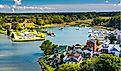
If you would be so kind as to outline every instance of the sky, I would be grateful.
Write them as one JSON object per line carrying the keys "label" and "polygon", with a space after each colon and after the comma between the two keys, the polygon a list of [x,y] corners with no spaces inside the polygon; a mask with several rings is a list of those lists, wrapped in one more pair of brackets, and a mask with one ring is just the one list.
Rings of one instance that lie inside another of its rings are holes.
{"label": "sky", "polygon": [[18,13],[24,13],[24,12],[26,13],[31,12],[35,13],[36,12],[83,12],[98,11],[120,11],[121,9],[121,0],[0,0],[0,12],[4,12],[11,13],[11,12]]}

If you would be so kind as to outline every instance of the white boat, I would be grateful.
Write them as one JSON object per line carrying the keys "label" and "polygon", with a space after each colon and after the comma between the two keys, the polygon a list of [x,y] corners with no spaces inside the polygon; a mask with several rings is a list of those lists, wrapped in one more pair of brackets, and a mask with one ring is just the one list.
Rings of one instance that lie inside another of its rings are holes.
{"label": "white boat", "polygon": [[92,29],[89,29],[88,33],[92,33],[93,32]]}

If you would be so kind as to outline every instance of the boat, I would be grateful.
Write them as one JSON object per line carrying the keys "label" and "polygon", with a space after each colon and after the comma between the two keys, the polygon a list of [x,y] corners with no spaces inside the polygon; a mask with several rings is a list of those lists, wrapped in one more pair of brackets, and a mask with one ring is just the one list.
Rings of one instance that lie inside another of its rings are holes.
{"label": "boat", "polygon": [[75,29],[78,30],[79,30],[79,28]]}
{"label": "boat", "polygon": [[55,34],[53,32],[49,32],[49,33],[46,34],[53,37],[55,37]]}
{"label": "boat", "polygon": [[59,28],[59,30],[63,30],[65,28]]}
{"label": "boat", "polygon": [[92,33],[93,31],[90,27],[88,33]]}

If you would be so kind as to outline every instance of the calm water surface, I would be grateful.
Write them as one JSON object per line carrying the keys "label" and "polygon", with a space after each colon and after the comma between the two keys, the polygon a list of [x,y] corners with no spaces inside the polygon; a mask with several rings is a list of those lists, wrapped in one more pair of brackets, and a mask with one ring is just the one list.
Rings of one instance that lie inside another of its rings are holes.
{"label": "calm water surface", "polygon": [[[39,47],[41,43],[41,41],[27,42],[22,42],[18,43],[12,42],[11,41],[8,37],[4,35],[0,35],[0,71],[41,71],[41,67],[40,66],[37,62],[37,60],[38,58],[43,56],[43,52],[41,51]],[[76,43],[85,44],[85,40],[86,41],[89,28],[78,28],[81,30],[75,30],[79,27],[65,27],[63,31],[57,29],[60,29],[58,28],[51,28],[47,29],[48,31],[53,32],[57,35],[55,37],[51,37],[49,36],[45,39],[50,39],[52,41],[57,44],[66,44],[71,45]]]}
{"label": "calm water surface", "polygon": [[[84,45],[87,39],[88,39],[88,35],[89,27],[84,28],[86,27],[79,27],[81,28],[77,27],[66,27],[62,30],[58,30],[60,29],[57,27],[56,28],[52,28],[46,29],[50,32],[54,32],[56,36],[54,37],[49,37],[48,35],[47,39],[49,39],[53,42],[57,44],[65,44],[72,45],[78,43]],[[80,30],[77,30],[78,29]]]}

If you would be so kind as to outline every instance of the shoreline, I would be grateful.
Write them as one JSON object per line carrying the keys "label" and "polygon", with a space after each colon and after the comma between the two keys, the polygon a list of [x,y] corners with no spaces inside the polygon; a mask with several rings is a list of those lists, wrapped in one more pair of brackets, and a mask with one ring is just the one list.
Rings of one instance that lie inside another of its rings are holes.
{"label": "shoreline", "polygon": [[67,24],[69,25],[63,24],[54,24],[42,26],[39,27],[42,28],[48,28],[61,27],[69,27],[73,26],[86,27],[90,27],[94,28],[103,29],[111,31],[115,29],[111,27],[99,26],[92,26],[85,24],[80,24],[74,23],[76,24]]}

